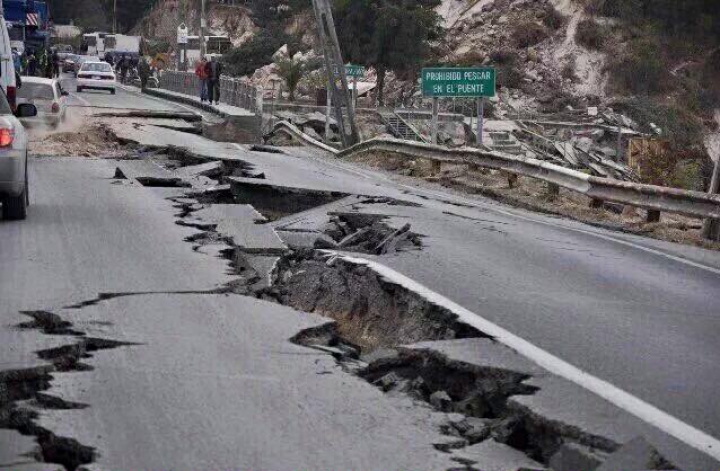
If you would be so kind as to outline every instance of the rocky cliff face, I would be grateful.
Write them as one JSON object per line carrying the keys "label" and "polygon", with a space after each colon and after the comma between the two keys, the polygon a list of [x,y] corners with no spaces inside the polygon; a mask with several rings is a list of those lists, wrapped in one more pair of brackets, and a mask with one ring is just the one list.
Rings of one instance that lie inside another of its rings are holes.
{"label": "rocky cliff face", "polygon": [[[191,34],[198,34],[200,21],[198,10],[188,3],[175,0],[160,0],[156,6],[140,22],[134,29],[134,32],[155,40],[164,40],[173,47],[175,46],[177,26],[183,21],[188,25]],[[249,40],[258,29],[253,22],[248,9],[243,6],[235,6],[220,4],[212,2],[208,4],[207,16],[208,34],[229,36],[234,46],[238,46]]]}

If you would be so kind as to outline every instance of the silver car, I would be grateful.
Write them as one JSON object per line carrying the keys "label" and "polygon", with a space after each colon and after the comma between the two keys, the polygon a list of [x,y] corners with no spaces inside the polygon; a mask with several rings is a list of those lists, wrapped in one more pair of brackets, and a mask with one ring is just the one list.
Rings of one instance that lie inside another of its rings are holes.
{"label": "silver car", "polygon": [[35,106],[27,103],[18,105],[17,109],[14,114],[8,102],[5,93],[0,88],[0,201],[2,205],[2,217],[7,220],[21,220],[26,218],[29,195],[28,172],[28,140],[26,132],[18,117],[33,117],[38,113]]}
{"label": "silver car", "polygon": [[66,109],[66,97],[68,93],[62,89],[59,81],[54,79],[41,78],[37,77],[22,77],[22,85],[17,92],[17,99],[18,103],[29,103],[35,105],[38,112],[37,117],[22,119],[23,124],[29,127],[45,124],[53,126],[57,126],[65,119]]}

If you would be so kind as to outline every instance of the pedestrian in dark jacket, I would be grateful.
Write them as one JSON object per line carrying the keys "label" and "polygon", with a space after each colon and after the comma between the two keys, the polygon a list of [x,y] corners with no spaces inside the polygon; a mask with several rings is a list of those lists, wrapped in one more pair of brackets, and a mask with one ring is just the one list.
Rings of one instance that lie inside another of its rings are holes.
{"label": "pedestrian in dark jacket", "polygon": [[44,77],[50,79],[54,78],[53,77],[53,70],[54,68],[52,58],[51,56],[47,56],[45,61],[44,68]]}
{"label": "pedestrian in dark jacket", "polygon": [[55,78],[59,78],[60,74],[60,59],[59,54],[55,50],[52,55],[52,77]]}
{"label": "pedestrian in dark jacket", "polygon": [[208,95],[211,103],[219,104],[220,98],[220,81],[222,74],[222,64],[218,61],[216,56],[213,56],[207,65],[208,85]]}
{"label": "pedestrian in dark jacket", "polygon": [[35,76],[37,72],[37,59],[34,53],[30,53],[28,60],[27,73],[28,76]]}

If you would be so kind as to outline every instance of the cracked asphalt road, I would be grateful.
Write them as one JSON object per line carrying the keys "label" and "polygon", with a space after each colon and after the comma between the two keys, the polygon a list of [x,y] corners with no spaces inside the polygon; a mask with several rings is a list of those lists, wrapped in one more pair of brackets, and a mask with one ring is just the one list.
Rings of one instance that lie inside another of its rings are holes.
{"label": "cracked asphalt road", "polygon": [[[230,281],[227,261],[192,251],[183,239],[199,231],[174,224],[177,211],[165,198],[180,194],[180,188],[146,188],[113,179],[114,161],[49,157],[31,162],[33,202],[27,222],[0,222],[0,370],[23,369],[43,364],[33,352],[68,344],[72,339],[12,327],[29,319],[20,312],[51,309],[94,335],[140,344],[96,353],[87,362],[97,368],[92,373],[60,373],[49,392],[70,401],[95,403],[84,411],[44,411],[40,422],[99,450],[99,463],[111,469],[197,469],[204,456],[214,456],[213,467],[245,467],[291,469],[438,469],[453,466],[430,446],[437,437],[417,424],[426,422],[428,412],[389,400],[356,378],[333,371],[333,362],[285,341],[299,329],[320,322],[316,316],[293,316],[288,309],[240,297],[209,294]],[[422,203],[429,211],[393,207],[396,221],[413,220],[413,228],[425,234],[423,252],[402,253],[383,262],[596,375],[605,378],[715,436],[720,436],[720,413],[713,385],[720,384],[717,303],[712,294],[720,287],[720,275],[691,267],[665,255],[720,268],[720,258],[715,253],[610,233],[571,222],[523,213],[484,201],[480,209],[446,204],[422,191],[402,187],[373,172],[349,173],[298,150],[300,158],[249,152],[223,144],[201,142],[206,152],[238,153],[261,171],[266,163],[269,179],[292,183],[348,180],[348,186]],[[114,96],[87,93],[81,97],[95,105],[167,110],[178,107],[123,91]],[[208,294],[136,294],[72,311],[63,307],[95,299],[102,293],[177,293],[190,291]],[[7,456],[23,460],[14,440],[0,441],[0,471]],[[146,453],[136,453],[135,437],[151,437]],[[157,128],[155,138],[172,140],[182,133]],[[352,397],[359,413],[342,408],[345,397]],[[222,405],[239,398],[238,409],[227,411]],[[156,411],[157,424],[144,419],[148,411]],[[229,438],[212,439],[218,428]],[[281,394],[267,385],[293,389]],[[187,396],[171,396],[179,390],[187,390]],[[238,458],[238,442],[247,454]],[[306,382],[300,372],[316,375]],[[253,319],[252,329],[240,321]],[[290,447],[278,452],[279,441]],[[591,252],[574,248],[592,246]]]}

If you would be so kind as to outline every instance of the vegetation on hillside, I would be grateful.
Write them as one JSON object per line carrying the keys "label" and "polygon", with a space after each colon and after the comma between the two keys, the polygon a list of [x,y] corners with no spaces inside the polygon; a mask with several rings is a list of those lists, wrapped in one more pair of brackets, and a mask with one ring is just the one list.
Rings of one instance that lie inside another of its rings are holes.
{"label": "vegetation on hillside", "polygon": [[378,75],[377,95],[379,103],[383,104],[383,95],[386,71],[405,72],[415,72],[428,59],[430,52],[430,42],[440,38],[441,32],[441,19],[433,9],[439,4],[440,0],[335,0],[335,17],[338,34],[345,60],[375,68]]}

